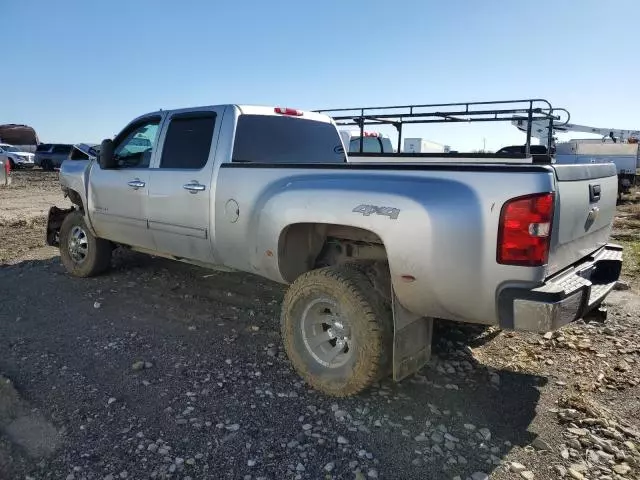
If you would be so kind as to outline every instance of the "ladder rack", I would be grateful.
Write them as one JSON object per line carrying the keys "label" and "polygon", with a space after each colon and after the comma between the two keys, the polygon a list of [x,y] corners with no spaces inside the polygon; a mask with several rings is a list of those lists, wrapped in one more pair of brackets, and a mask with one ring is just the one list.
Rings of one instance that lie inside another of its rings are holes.
{"label": "ladder rack", "polygon": [[[470,102],[372,107],[363,107],[314,110],[318,112],[331,116],[338,126],[357,126],[360,130],[360,152],[363,152],[364,130],[365,125],[391,125],[395,127],[398,133],[398,141],[397,152],[401,151],[403,125],[408,124],[494,122],[510,122],[514,120],[527,120],[525,155],[530,156],[532,131],[531,126],[534,121],[546,121],[552,127],[555,121],[560,121],[560,116],[554,113],[554,108],[546,99],[523,99],[517,100]],[[566,113],[569,118],[568,112],[564,109],[555,109]],[[568,117],[564,122],[568,122]]]}

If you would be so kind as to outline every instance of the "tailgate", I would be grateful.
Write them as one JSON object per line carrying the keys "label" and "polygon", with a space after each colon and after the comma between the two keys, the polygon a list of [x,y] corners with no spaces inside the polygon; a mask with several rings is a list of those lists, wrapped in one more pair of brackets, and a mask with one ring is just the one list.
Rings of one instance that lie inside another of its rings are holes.
{"label": "tailgate", "polygon": [[618,182],[616,167],[612,162],[605,164],[588,164],[554,165],[557,186],[555,211],[552,230],[552,236],[548,267],[548,275],[555,273],[580,260],[608,242],[616,209]]}

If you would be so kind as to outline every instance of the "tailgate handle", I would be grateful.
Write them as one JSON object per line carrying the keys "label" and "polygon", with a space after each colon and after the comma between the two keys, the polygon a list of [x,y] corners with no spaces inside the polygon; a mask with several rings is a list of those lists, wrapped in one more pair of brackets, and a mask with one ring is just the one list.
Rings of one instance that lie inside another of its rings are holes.
{"label": "tailgate handle", "polygon": [[590,195],[590,201],[592,202],[596,202],[600,200],[601,194],[601,187],[599,184],[595,185],[591,184],[589,185]]}

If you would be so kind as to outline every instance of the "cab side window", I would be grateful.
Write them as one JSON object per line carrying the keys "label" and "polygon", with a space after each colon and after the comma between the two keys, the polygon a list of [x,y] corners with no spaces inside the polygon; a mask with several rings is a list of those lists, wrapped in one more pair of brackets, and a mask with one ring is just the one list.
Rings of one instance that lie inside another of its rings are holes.
{"label": "cab side window", "polygon": [[160,169],[187,169],[198,170],[203,168],[207,163],[211,148],[216,117],[214,112],[195,112],[194,113],[174,115],[171,119],[165,138],[160,165]]}
{"label": "cab side window", "polygon": [[118,168],[148,168],[150,164],[152,154],[159,128],[160,121],[160,117],[155,117],[140,123],[124,134],[123,139],[117,139],[114,151],[118,166]]}

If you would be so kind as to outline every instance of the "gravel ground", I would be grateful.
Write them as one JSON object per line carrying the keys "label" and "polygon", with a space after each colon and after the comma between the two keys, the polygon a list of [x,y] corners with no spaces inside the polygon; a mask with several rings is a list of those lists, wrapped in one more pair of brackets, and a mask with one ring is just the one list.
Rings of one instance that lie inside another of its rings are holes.
{"label": "gravel ground", "polygon": [[[84,281],[66,275],[53,248],[44,247],[43,221],[34,215],[24,228],[3,228],[17,217],[10,216],[0,227],[0,292],[0,479],[219,479],[455,479],[512,478],[640,479],[640,301],[634,277],[626,277],[630,289],[613,292],[608,302],[609,316],[605,323],[577,323],[551,335],[526,334],[438,322],[433,361],[417,375],[397,385],[386,380],[362,396],[338,401],[308,390],[291,368],[282,351],[278,331],[283,287],[245,274],[214,272],[173,262],[119,251],[109,274]],[[17,172],[13,184],[23,197],[39,199],[33,210],[63,201],[55,183],[57,174]],[[9,211],[7,192],[0,190],[0,210]]]}

